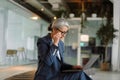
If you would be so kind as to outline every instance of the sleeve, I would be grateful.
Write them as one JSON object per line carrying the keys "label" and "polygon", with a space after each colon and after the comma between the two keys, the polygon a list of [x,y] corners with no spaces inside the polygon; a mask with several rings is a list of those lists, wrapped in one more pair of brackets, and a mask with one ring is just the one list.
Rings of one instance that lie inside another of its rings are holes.
{"label": "sleeve", "polygon": [[58,48],[58,47],[53,44],[51,44],[51,45],[46,42],[42,39],[39,39],[38,44],[37,42],[38,52],[38,59],[39,59],[43,62],[44,62],[48,65],[50,66],[53,62],[53,58],[56,57],[52,54],[55,54]]}
{"label": "sleeve", "polygon": [[61,70],[61,71],[66,70],[71,70],[73,67],[74,66],[66,63],[62,63]]}

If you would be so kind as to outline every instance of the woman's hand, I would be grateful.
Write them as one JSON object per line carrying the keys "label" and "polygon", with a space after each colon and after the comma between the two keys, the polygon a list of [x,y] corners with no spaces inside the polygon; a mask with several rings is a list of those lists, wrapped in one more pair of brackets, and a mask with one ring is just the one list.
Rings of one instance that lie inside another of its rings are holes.
{"label": "woman's hand", "polygon": [[74,65],[76,66],[73,66],[73,69],[79,70],[83,70],[82,66],[78,65]]}
{"label": "woman's hand", "polygon": [[57,34],[54,34],[52,38],[53,40],[54,45],[58,46],[59,41],[61,38],[61,34],[59,33],[55,33]]}

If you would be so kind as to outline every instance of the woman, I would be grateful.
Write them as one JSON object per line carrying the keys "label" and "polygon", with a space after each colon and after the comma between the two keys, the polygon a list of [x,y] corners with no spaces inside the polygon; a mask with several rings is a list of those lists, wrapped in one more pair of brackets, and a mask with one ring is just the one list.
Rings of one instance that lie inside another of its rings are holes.
{"label": "woman", "polygon": [[[38,50],[38,66],[35,76],[34,80],[93,80],[85,74],[82,70],[82,67],[80,66],[75,66],[64,63],[63,57],[64,49],[64,44],[62,40],[65,36],[67,33],[69,29],[69,25],[67,21],[64,19],[63,19],[60,18],[56,20],[49,26],[48,30],[52,32],[50,33],[44,37],[43,37],[39,39],[38,40],[37,44]],[[79,71],[71,72],[73,71],[69,72],[70,71],[65,72],[65,70],[71,70],[73,69],[79,69]]]}

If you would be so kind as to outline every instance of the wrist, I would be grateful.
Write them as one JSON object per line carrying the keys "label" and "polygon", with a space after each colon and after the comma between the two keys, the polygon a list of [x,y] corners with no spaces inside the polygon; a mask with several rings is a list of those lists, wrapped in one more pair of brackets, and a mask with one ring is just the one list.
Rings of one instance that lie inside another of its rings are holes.
{"label": "wrist", "polygon": [[58,47],[58,44],[57,43],[53,43],[54,45]]}

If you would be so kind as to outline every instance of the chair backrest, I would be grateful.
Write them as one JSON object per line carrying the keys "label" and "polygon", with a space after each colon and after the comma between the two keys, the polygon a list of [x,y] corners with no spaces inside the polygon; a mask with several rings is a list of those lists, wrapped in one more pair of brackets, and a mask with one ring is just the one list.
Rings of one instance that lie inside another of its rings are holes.
{"label": "chair backrest", "polygon": [[24,47],[20,47],[19,49],[18,47],[18,52],[24,52],[25,50],[25,48]]}
{"label": "chair backrest", "polygon": [[17,54],[17,50],[13,50],[9,49],[8,51],[7,49],[7,55],[12,55]]}

